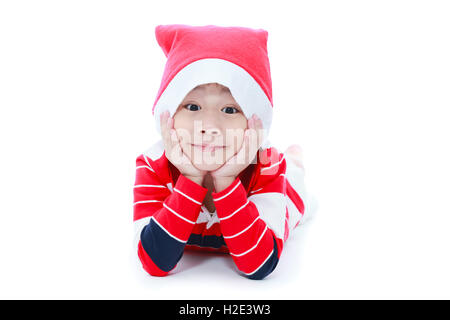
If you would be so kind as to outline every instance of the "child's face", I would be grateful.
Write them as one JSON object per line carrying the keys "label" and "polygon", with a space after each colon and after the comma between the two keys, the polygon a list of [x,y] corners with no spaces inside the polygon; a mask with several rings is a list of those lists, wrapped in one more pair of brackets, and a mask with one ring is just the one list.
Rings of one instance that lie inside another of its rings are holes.
{"label": "child's face", "polygon": [[173,117],[174,121],[174,126],[180,139],[180,143],[184,153],[190,158],[195,167],[201,170],[210,171],[215,170],[221,166],[239,150],[243,142],[244,132],[247,127],[247,119],[239,106],[231,94],[228,88],[216,83],[210,83],[204,85],[198,86],[189,92],[183,100]]}

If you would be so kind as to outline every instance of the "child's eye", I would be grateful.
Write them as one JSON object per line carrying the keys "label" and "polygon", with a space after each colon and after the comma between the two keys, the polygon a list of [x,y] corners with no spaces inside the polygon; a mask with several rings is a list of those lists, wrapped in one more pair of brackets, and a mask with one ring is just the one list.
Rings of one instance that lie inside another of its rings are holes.
{"label": "child's eye", "polygon": [[236,108],[232,107],[226,107],[222,109],[223,110],[221,111],[226,110],[223,112],[228,113],[230,114],[239,112],[240,111]]}
{"label": "child's eye", "polygon": [[189,110],[192,111],[196,111],[200,110],[200,107],[198,105],[192,104],[186,104],[184,107]]}

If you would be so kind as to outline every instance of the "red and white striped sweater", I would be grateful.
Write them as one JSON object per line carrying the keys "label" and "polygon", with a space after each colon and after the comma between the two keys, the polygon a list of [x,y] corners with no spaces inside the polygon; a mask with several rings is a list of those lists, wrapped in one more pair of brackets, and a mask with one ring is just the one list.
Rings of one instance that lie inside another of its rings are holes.
{"label": "red and white striped sweater", "polygon": [[211,214],[202,203],[209,190],[183,176],[166,158],[161,139],[136,159],[136,178],[134,188],[134,208],[135,244],[139,258],[144,269],[150,274],[156,276],[164,276],[175,268],[185,249],[225,252],[231,255],[239,271],[245,276],[251,279],[263,279],[275,269],[290,231],[301,222],[305,211],[304,198],[306,194],[303,179],[303,169],[298,167],[273,147],[268,147],[257,154],[257,163],[251,164],[225,189],[219,192],[211,192],[216,211]]}

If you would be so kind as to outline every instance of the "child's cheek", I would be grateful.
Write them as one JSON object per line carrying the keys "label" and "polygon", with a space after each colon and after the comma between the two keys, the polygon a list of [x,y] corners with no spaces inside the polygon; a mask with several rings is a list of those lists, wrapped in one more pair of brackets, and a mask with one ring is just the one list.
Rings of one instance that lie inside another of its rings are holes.
{"label": "child's cheek", "polygon": [[189,115],[189,113],[187,113],[182,110],[178,111],[177,111],[173,117],[174,121],[174,127],[177,131],[177,133],[180,137],[181,140],[181,134],[184,138],[184,140],[189,141],[186,136],[188,134],[193,130],[192,125],[193,121]]}
{"label": "child's cheek", "polygon": [[191,135],[190,131],[185,128],[182,127],[182,128],[177,129],[177,133],[179,138],[180,143],[183,144],[189,144],[190,146],[191,139]]}
{"label": "child's cheek", "polygon": [[234,137],[234,140],[229,144],[227,144],[227,148],[225,150],[224,156],[226,161],[228,160],[236,154],[238,153],[242,145],[243,139],[240,137]]}
{"label": "child's cheek", "polygon": [[175,119],[174,127],[177,132],[178,135],[182,141],[188,142],[193,140],[192,133],[193,135],[193,130],[192,121],[183,116],[178,118],[179,119]]}

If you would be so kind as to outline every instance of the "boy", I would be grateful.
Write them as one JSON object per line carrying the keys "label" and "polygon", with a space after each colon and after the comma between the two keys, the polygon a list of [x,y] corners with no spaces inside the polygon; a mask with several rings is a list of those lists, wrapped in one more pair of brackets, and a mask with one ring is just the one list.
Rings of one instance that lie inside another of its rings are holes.
{"label": "boy", "polygon": [[137,158],[136,182],[134,188],[134,221],[136,229],[135,248],[144,269],[151,275],[164,276],[175,268],[185,249],[225,252],[231,255],[240,273],[249,279],[263,279],[275,269],[290,231],[304,219],[306,195],[299,146],[293,145],[283,155],[266,140],[272,117],[272,101],[270,71],[266,45],[268,33],[264,30],[238,27],[194,26],[176,24],[156,26],[156,39],[168,58],[161,85],[153,110],[162,139]]}

